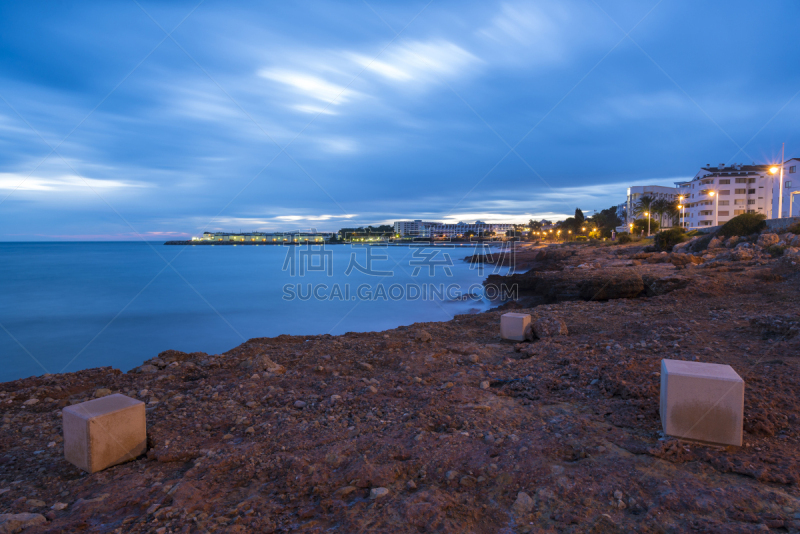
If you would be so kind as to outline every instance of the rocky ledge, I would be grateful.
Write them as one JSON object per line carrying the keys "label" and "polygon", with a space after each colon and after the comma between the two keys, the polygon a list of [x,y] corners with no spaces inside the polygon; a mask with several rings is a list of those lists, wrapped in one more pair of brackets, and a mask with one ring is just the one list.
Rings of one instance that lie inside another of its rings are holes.
{"label": "rocky ledge", "polygon": [[[31,378],[0,384],[0,532],[453,532],[797,532],[800,527],[800,396],[800,281],[795,262],[755,250],[751,260],[721,259],[731,248],[712,249],[684,264],[676,254],[650,254],[635,246],[571,247],[556,270],[517,275],[545,304],[520,310],[534,315],[536,340],[517,344],[498,338],[501,310],[380,332],[253,339],[223,354],[164,352],[127,374],[110,368]],[[744,447],[738,448],[689,443],[663,436],[658,413],[660,359],[666,358],[731,364],[746,381]],[[87,476],[63,460],[61,407],[118,391],[147,402],[148,452],[139,459]],[[624,272],[628,272],[611,291],[603,285]]]}

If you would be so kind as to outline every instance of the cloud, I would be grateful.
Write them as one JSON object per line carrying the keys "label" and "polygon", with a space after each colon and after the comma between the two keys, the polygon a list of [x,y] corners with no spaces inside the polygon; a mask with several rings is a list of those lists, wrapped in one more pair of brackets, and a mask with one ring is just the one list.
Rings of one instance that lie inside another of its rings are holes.
{"label": "cloud", "polygon": [[317,138],[316,140],[320,145],[323,151],[330,153],[352,153],[357,151],[357,145],[355,141],[351,139],[338,137],[330,137],[326,138]]}
{"label": "cloud", "polygon": [[612,34],[612,28],[604,26],[598,27],[595,18],[589,16],[597,11],[596,7],[576,1],[568,2],[537,4],[528,3],[504,3],[499,11],[489,23],[476,31],[476,35],[483,40],[494,63],[507,64],[518,64],[551,65],[565,61],[578,50],[592,49],[600,41]]}
{"label": "cloud", "polygon": [[339,113],[329,107],[322,107],[311,105],[295,104],[292,108],[303,113],[316,114],[336,115]]}
{"label": "cloud", "polygon": [[59,192],[67,192],[90,193],[94,190],[101,191],[110,191],[123,189],[152,187],[152,185],[141,182],[85,178],[74,175],[66,175],[54,177],[41,177],[33,176],[27,177],[21,174],[9,173],[0,173],[0,190],[17,191]]}
{"label": "cloud", "polygon": [[345,103],[355,97],[358,93],[341,85],[329,81],[313,75],[297,71],[282,69],[263,69],[258,74],[263,78],[277,82],[289,87],[299,95],[322,101],[334,105],[339,105]]}
{"label": "cloud", "polygon": [[433,41],[415,41],[405,44],[391,46],[377,58],[372,58],[359,54],[350,54],[351,58],[355,63],[388,80],[395,82],[422,82],[429,83],[437,80],[439,76],[452,77],[462,73],[469,67],[482,61],[478,58],[460,47],[446,40],[435,40]]}

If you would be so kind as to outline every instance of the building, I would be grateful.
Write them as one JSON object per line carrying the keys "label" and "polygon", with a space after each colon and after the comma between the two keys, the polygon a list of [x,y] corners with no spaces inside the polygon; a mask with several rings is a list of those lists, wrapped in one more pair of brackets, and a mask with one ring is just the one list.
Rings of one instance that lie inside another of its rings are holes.
{"label": "building", "polygon": [[768,218],[773,218],[773,213],[777,214],[777,206],[773,211],[773,190],[776,181],[774,175],[770,173],[771,165],[751,165],[735,164],[728,166],[721,164],[715,167],[709,166],[703,167],[691,181],[676,183],[682,197],[681,202],[684,207],[681,211],[680,224],[689,229],[720,225],[738,215],[745,213],[762,213]]}
{"label": "building", "polygon": [[453,224],[449,224],[438,222],[428,222],[420,220],[412,221],[395,221],[394,226],[395,234],[404,237],[463,237],[471,231],[474,236],[492,234],[496,236],[505,236],[506,232],[514,229],[514,224],[495,224],[478,221],[471,223],[461,222]]}
{"label": "building", "polygon": [[319,233],[296,232],[290,232],[267,233],[257,232],[236,233],[218,232],[204,232],[201,238],[193,237],[191,241],[218,242],[239,242],[272,244],[307,243],[323,243],[329,241],[331,234]]}
{"label": "building", "polygon": [[[782,217],[800,217],[800,172],[797,171],[800,169],[800,158],[792,158],[785,161],[783,165],[783,197],[780,204],[776,193],[773,203],[773,212],[777,215],[781,203]],[[773,175],[780,180],[779,172]]]}
{"label": "building", "polygon": [[412,221],[398,221],[394,222],[394,234],[403,237],[429,237],[430,235],[429,229],[434,226],[442,224],[438,222],[430,222],[419,220],[414,220]]}
{"label": "building", "polygon": [[459,222],[455,224],[437,224],[429,229],[430,235],[434,237],[464,237],[470,232],[476,236],[484,235],[505,236],[507,231],[514,230],[514,224],[493,224],[480,221],[473,223]]}
{"label": "building", "polygon": [[[679,188],[664,186],[651,185],[649,186],[633,186],[628,188],[626,202],[617,206],[617,215],[624,223],[616,229],[619,231],[629,231],[629,225],[638,219],[647,219],[643,214],[635,215],[636,207],[642,197],[649,196],[656,200],[662,199],[671,202],[675,202],[680,194]],[[678,219],[665,214],[663,217],[659,216],[652,216],[650,217],[659,220],[662,227],[668,227],[677,224]]]}

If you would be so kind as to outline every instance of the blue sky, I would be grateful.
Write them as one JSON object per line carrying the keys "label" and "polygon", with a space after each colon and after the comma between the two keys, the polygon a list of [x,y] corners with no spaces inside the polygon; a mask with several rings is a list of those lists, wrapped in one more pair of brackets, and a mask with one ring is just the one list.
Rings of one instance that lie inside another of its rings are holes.
{"label": "blue sky", "polygon": [[607,207],[623,201],[627,185],[671,183],[692,176],[704,164],[777,161],[782,141],[789,157],[800,155],[800,50],[797,25],[800,7],[796,1],[731,2],[567,0],[562,2],[353,2],[229,3],[205,2],[3,2],[0,11],[0,240],[151,239],[220,230],[338,229],[343,226],[389,222],[396,219],[521,221]]}

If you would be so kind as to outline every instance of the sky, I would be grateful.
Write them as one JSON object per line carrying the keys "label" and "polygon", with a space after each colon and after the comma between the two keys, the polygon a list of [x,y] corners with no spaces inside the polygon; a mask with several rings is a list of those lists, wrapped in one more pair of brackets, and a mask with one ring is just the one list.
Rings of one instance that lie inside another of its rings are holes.
{"label": "sky", "polygon": [[798,32],[800,5],[794,0],[768,2],[663,0],[659,1],[564,0],[559,2],[379,1],[344,2],[98,1],[75,2],[0,2],[0,241],[99,240],[156,240],[200,235],[204,231],[336,230],[345,227],[410,220],[517,222],[568,217],[578,207],[588,213],[622,203],[629,185],[674,185],[708,164],[777,162],[784,142],[787,158],[800,156],[800,50]]}

